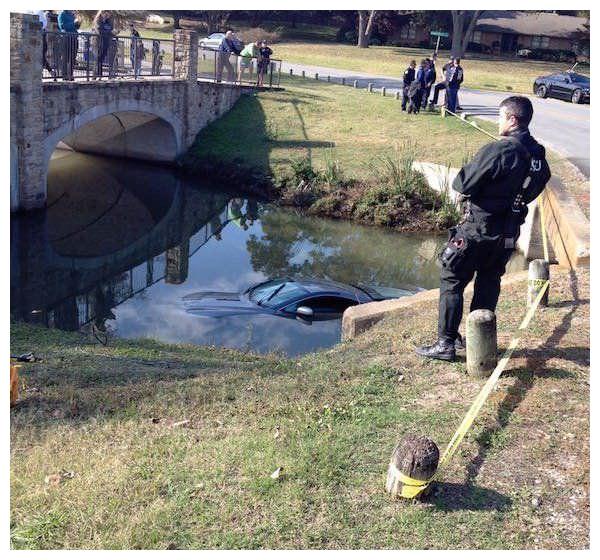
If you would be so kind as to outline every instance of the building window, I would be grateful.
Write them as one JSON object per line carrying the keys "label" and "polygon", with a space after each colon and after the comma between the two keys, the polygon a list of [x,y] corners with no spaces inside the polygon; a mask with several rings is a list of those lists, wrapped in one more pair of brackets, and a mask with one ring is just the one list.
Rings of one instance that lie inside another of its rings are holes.
{"label": "building window", "polygon": [[549,44],[549,37],[545,36],[533,36],[532,38],[532,42],[531,44],[532,48],[548,48]]}
{"label": "building window", "polygon": [[482,34],[482,32],[480,31],[474,31],[472,34],[472,42],[481,44]]}
{"label": "building window", "polygon": [[413,22],[409,24],[403,26],[400,31],[400,38],[404,40],[413,39],[417,38],[416,37],[416,27]]}

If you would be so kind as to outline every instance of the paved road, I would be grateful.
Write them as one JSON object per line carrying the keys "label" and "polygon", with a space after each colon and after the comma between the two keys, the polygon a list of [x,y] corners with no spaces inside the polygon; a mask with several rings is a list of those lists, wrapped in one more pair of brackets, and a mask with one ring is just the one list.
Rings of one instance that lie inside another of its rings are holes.
{"label": "paved road", "polygon": [[[534,136],[543,144],[564,156],[589,178],[590,170],[590,105],[578,105],[555,99],[541,99],[531,96],[534,107],[534,117],[530,128]],[[303,69],[307,76],[313,77],[316,72],[321,80],[331,76],[332,81],[339,82],[343,76],[349,86],[356,80],[360,88],[366,88],[370,81],[375,89],[385,88],[392,95],[402,87],[402,80],[383,76],[371,75],[367,73],[290,63],[282,63],[282,72],[289,73],[289,69],[293,67],[294,75],[300,75]],[[494,121],[497,119],[499,103],[510,94],[460,88],[459,100],[463,110],[475,116]],[[444,97],[440,96],[440,102]]]}

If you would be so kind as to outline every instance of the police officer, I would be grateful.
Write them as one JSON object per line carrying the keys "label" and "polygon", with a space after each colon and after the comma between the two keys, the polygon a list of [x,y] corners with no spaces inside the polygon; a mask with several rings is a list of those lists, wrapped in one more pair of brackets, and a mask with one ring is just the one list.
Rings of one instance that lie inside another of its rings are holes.
{"label": "police officer", "polygon": [[422,59],[419,67],[416,73],[415,78],[408,89],[408,99],[409,97],[408,113],[418,114],[421,107],[423,94],[426,83],[426,77],[427,63],[425,59]]}
{"label": "police officer", "polygon": [[458,95],[458,91],[463,81],[464,77],[463,69],[460,65],[460,58],[454,58],[452,64],[448,69],[446,73],[447,88],[446,91],[446,107],[453,113],[457,111]]}
{"label": "police officer", "polygon": [[466,198],[467,211],[461,223],[450,231],[450,239],[440,257],[441,265],[438,328],[438,341],[432,345],[417,347],[416,353],[425,357],[450,361],[455,360],[455,349],[464,347],[458,331],[463,311],[463,291],[475,274],[474,293],[470,310],[483,309],[495,310],[500,291],[500,280],[512,253],[527,211],[526,205],[539,195],[550,177],[550,170],[545,158],[545,150],[529,133],[528,126],[533,115],[531,100],[522,96],[512,96],[500,103],[499,133],[503,138],[480,149],[473,160],[462,168],[453,183],[453,189]]}
{"label": "police officer", "polygon": [[416,61],[412,60],[407,68],[404,73],[403,78],[403,90],[402,111],[405,111],[407,104],[409,100],[408,93],[409,88],[415,78]]}
{"label": "police officer", "polygon": [[433,97],[430,102],[430,110],[432,110],[434,106],[438,103],[439,94],[441,90],[446,91],[448,84],[446,80],[446,75],[448,70],[453,63],[453,59],[452,58],[443,66],[442,71],[443,80],[438,83],[434,88],[434,93]]}
{"label": "police officer", "polygon": [[425,74],[425,87],[423,93],[422,106],[426,110],[432,85],[436,82],[436,74],[435,63],[436,55],[434,54],[432,59],[426,59],[428,65]]}

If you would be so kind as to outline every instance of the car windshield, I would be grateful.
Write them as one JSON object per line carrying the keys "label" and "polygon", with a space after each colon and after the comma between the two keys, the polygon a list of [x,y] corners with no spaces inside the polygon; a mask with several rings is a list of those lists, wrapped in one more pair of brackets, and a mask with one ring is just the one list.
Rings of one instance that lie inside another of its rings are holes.
{"label": "car windshield", "polygon": [[271,280],[258,285],[248,291],[248,296],[251,301],[258,303],[272,295],[275,291],[283,285],[287,281],[284,279],[278,279],[274,280]]}
{"label": "car windshield", "polygon": [[306,296],[309,292],[304,288],[298,284],[293,282],[287,282],[272,292],[273,293],[261,301],[261,304],[271,308],[277,308],[299,298]]}

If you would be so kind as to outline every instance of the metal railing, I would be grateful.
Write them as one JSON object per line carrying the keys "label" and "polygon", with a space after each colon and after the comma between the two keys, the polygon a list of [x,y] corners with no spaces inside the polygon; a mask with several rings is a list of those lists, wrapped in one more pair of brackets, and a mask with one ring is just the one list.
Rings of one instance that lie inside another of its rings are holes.
{"label": "metal railing", "polygon": [[55,80],[59,79],[69,81],[77,79],[90,80],[106,77],[111,78],[169,77],[174,77],[174,39],[154,39],[108,35],[100,35],[92,33],[69,33],[44,31],[44,54],[42,80]]}
{"label": "metal railing", "polygon": [[260,85],[266,87],[276,87],[280,86],[281,70],[281,60],[277,59],[262,60],[255,57],[251,58],[223,52],[200,45],[198,55],[198,78],[211,81],[252,85]]}

